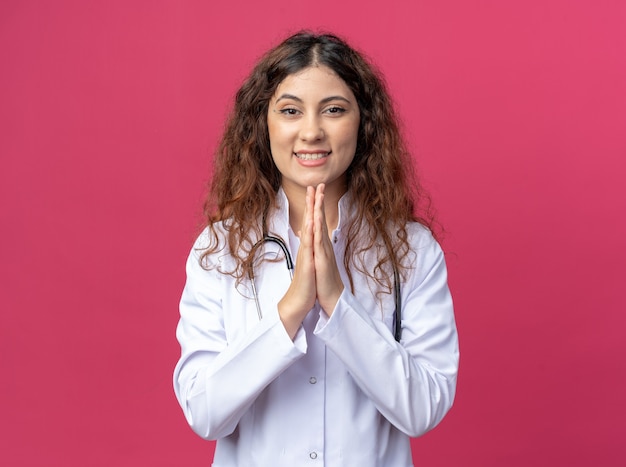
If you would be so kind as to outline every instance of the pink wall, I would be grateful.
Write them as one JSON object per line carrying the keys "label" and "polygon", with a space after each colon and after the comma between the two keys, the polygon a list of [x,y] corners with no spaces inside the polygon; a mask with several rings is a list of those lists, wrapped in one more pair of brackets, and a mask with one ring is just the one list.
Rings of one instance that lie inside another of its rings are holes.
{"label": "pink wall", "polygon": [[206,466],[213,446],[195,437],[187,427],[171,390],[171,373],[179,352],[174,333],[185,258],[196,230],[209,159],[233,92],[260,53],[286,34],[306,26],[334,30],[365,50],[384,71],[399,107],[407,133],[448,232],[445,242],[461,338],[462,362],[456,405],[440,427],[413,443],[417,466],[618,466],[625,465],[626,373],[625,315],[626,258],[626,2],[581,0],[365,2],[224,1],[3,1],[0,5],[0,236],[0,464],[14,466]]}

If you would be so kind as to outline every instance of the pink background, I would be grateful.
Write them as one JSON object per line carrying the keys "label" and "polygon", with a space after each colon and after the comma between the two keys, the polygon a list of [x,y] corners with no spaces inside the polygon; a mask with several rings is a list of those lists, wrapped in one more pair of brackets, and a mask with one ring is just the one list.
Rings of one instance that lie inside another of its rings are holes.
{"label": "pink background", "polygon": [[448,232],[445,242],[460,334],[462,354],[457,400],[450,414],[436,430],[413,442],[416,466],[625,466],[626,388],[626,188],[626,1],[541,0],[319,1],[54,1],[3,0],[0,6],[0,317],[0,464],[10,466],[207,466],[214,446],[197,438],[187,426],[172,392],[171,375],[179,350],[174,334],[186,256],[196,233],[210,158],[233,94],[259,54],[289,33],[304,27],[334,30],[368,53],[385,73],[403,120],[405,130]]}

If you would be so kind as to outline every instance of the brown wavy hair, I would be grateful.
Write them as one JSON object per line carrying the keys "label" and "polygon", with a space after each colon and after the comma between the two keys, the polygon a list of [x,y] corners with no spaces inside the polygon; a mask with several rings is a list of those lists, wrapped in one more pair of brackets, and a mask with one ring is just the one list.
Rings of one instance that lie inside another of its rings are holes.
{"label": "brown wavy hair", "polygon": [[[332,34],[318,34],[302,31],[288,38],[264,55],[238,91],[214,160],[213,176],[204,209],[211,237],[210,245],[203,253],[203,258],[226,247],[236,261],[236,270],[230,272],[240,283],[252,263],[255,243],[267,232],[269,216],[276,207],[276,195],[281,183],[281,176],[272,159],[267,122],[268,105],[278,86],[287,77],[311,66],[326,66],[335,72],[348,86],[358,102],[360,117],[356,153],[347,173],[347,188],[352,197],[354,209],[348,229],[344,264],[353,290],[352,272],[356,269],[377,282],[390,293],[394,267],[402,277],[409,266],[404,260],[410,251],[406,226],[410,222],[418,222],[432,230],[433,218],[430,199],[418,183],[410,156],[400,133],[398,121],[383,79],[373,66],[343,40]],[[365,269],[364,254],[368,251],[376,251],[377,263],[373,270]],[[228,234],[221,240],[215,228],[219,222]]]}

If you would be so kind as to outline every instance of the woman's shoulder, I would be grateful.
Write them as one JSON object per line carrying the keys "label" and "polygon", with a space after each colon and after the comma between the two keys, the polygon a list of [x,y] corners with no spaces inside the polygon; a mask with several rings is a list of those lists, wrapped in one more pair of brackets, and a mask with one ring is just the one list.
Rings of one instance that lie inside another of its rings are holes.
{"label": "woman's shoulder", "polygon": [[432,231],[428,227],[423,224],[419,222],[410,222],[406,224],[407,237],[409,243],[413,248],[422,247],[426,247],[436,245],[438,245],[438,243],[434,236]]}
{"label": "woman's shoulder", "polygon": [[214,246],[215,242],[225,238],[225,230],[221,222],[220,223],[216,223],[211,227],[205,225],[202,229],[197,235],[193,243],[193,250],[205,250],[210,248]]}
{"label": "woman's shoulder", "polygon": [[421,277],[429,271],[433,267],[445,260],[445,254],[440,244],[428,227],[418,222],[412,222],[407,225],[407,238],[410,248],[410,252],[407,257],[417,277]]}
{"label": "woman's shoulder", "polygon": [[194,242],[191,250],[191,254],[196,260],[201,262],[206,265],[213,264],[223,261],[223,257],[227,251],[228,247],[227,236],[227,232],[222,222],[217,222],[209,226],[205,226],[197,236]]}

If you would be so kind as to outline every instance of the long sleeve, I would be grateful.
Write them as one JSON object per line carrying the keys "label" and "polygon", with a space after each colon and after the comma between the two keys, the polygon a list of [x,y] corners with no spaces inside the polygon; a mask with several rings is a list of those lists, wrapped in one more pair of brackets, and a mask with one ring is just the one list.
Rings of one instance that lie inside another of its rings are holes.
{"label": "long sleeve", "polygon": [[[291,282],[281,248],[270,242],[259,248],[255,271],[257,298],[263,315],[260,320],[250,285],[244,280],[239,286],[230,274],[235,260],[225,252],[210,254],[206,269],[201,266],[199,255],[208,242],[207,230],[200,236],[187,260],[187,279],[180,303],[180,320],[176,331],[182,353],[174,371],[174,390],[190,427],[203,438],[218,439],[213,463],[222,467],[251,466],[289,467],[314,462],[330,467],[357,465],[361,467],[412,467],[409,436],[417,436],[434,427],[451,406],[454,397],[458,359],[457,337],[443,253],[428,231],[417,224],[409,226],[412,266],[402,284],[402,340],[398,344],[392,336],[393,297],[375,293],[363,273],[354,274],[355,293],[344,290],[330,319],[316,304],[305,318],[292,343],[279,318],[277,306]],[[281,209],[271,220],[270,231],[285,240],[295,260],[300,242],[289,228],[287,203],[280,203]],[[333,233],[333,243],[341,275],[347,284],[341,260],[345,245],[340,226]],[[343,200],[344,211],[349,213],[349,199]]]}
{"label": "long sleeve", "polygon": [[443,252],[437,243],[424,228],[420,230],[416,247],[416,265],[402,291],[402,338],[400,343],[396,342],[383,321],[374,318],[362,304],[360,299],[345,289],[330,319],[322,312],[315,333],[345,366],[356,383],[386,419],[403,432],[410,436],[419,436],[438,424],[452,405],[455,393],[459,354],[458,343],[451,296],[447,284],[447,275]]}
{"label": "long sleeve", "polygon": [[200,265],[198,251],[204,241],[200,238],[189,256],[186,267],[187,279],[180,303],[180,319],[176,334],[181,346],[181,357],[174,371],[174,390],[189,424],[199,436],[208,439],[216,439],[229,435],[235,428],[241,417],[267,385],[306,352],[306,339],[301,332],[292,343],[276,313],[268,313],[260,322],[257,318],[248,329],[236,329],[236,338],[227,339],[225,314],[230,312],[231,318],[239,316],[245,310],[237,309],[223,310],[224,303],[230,303],[228,290],[235,288],[231,277],[218,272],[216,268],[205,270]]}

